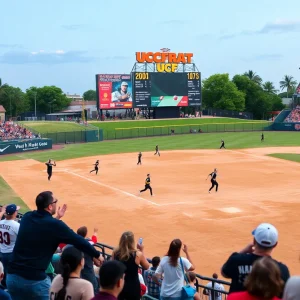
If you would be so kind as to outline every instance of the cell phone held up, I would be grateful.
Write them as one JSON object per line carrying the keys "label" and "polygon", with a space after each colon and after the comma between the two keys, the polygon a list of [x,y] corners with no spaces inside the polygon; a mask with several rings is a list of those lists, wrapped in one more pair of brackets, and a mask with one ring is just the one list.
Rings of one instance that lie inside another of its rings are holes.
{"label": "cell phone held up", "polygon": [[138,244],[141,245],[143,244],[143,238],[139,238]]}

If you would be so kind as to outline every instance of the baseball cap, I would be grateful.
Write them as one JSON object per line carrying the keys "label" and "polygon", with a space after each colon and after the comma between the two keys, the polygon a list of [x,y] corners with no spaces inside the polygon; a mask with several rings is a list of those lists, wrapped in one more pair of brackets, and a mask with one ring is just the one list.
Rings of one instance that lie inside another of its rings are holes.
{"label": "baseball cap", "polygon": [[128,86],[128,83],[126,82],[122,82],[121,86],[122,85],[123,86],[124,85]]}
{"label": "baseball cap", "polygon": [[16,206],[15,204],[11,204],[7,206],[6,209],[6,213],[7,215],[11,215],[15,213],[16,211],[20,210],[20,206]]}
{"label": "baseball cap", "polygon": [[252,233],[252,234],[254,237],[254,238],[258,244],[264,247],[271,247],[275,246],[278,241],[278,232],[276,228],[272,225],[268,223],[261,223]]}

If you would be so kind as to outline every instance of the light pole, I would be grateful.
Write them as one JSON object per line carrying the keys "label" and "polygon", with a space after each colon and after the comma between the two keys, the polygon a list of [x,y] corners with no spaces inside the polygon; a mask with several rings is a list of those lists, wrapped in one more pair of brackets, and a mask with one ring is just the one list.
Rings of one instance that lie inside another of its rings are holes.
{"label": "light pole", "polygon": [[10,104],[10,115],[12,119],[12,112],[11,99],[11,94],[9,94]]}
{"label": "light pole", "polygon": [[35,90],[34,94],[35,106],[35,119],[36,117],[36,99],[37,93]]}

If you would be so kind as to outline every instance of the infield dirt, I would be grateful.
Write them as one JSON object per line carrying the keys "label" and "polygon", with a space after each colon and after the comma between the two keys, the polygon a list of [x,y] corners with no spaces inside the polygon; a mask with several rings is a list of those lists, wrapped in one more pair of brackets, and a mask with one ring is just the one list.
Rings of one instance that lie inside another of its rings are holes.
{"label": "infield dirt", "polygon": [[[148,257],[165,254],[172,239],[179,238],[188,245],[197,273],[209,276],[214,272],[220,273],[220,268],[230,254],[241,249],[252,241],[251,231],[261,222],[273,223],[279,229],[279,243],[272,256],[288,265],[293,275],[299,270],[300,210],[299,184],[300,172],[300,164],[265,156],[272,153],[300,153],[300,148],[291,147],[233,150],[212,150],[170,151],[162,152],[160,157],[154,155],[154,152],[143,153],[142,166],[137,166],[137,153],[88,157],[62,161],[54,168],[52,181],[48,182],[45,165],[34,160],[24,160],[0,163],[0,173],[6,181],[31,209],[35,209],[35,198],[38,193],[45,190],[51,190],[59,200],[58,205],[66,203],[69,208],[63,220],[75,230],[82,225],[88,226],[90,234],[95,226],[99,228],[99,241],[116,246],[121,233],[126,230],[132,230],[137,238],[144,237],[145,253]],[[209,194],[210,180],[206,180],[207,176],[214,168],[218,168],[219,191]],[[139,195],[138,191],[144,187],[144,182],[147,173],[151,174],[154,197],[150,197],[149,191]],[[100,160],[99,175],[89,174],[96,159]]]}

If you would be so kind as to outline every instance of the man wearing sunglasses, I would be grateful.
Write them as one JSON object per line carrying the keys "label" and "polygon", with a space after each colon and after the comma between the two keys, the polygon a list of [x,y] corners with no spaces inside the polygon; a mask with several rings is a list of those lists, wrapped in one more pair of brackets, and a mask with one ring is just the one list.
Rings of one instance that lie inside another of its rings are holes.
{"label": "man wearing sunglasses", "polygon": [[12,260],[8,268],[7,283],[7,287],[11,295],[14,300],[31,299],[49,300],[49,291],[51,283],[45,272],[57,248],[60,243],[69,244],[74,246],[78,249],[102,262],[103,259],[99,252],[87,241],[82,237],[78,235],[60,220],[65,214],[67,207],[66,205],[57,208],[58,200],[50,190],[39,194],[36,198],[36,204],[37,210],[26,213],[21,220],[20,227],[16,243],[13,251]]}

